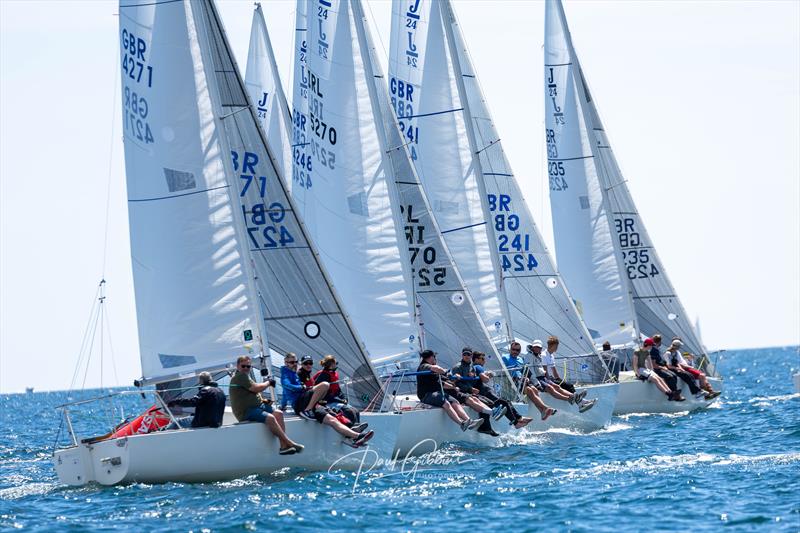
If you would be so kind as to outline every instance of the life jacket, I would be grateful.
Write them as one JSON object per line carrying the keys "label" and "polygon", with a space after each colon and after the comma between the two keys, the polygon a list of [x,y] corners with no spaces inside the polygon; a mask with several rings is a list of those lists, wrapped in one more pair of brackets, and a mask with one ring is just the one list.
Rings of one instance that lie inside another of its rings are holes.
{"label": "life jacket", "polygon": [[339,383],[339,376],[338,371],[321,370],[316,373],[313,378],[315,383],[319,383],[321,374],[327,374],[322,381],[330,383],[330,386],[327,394],[327,398],[336,398],[341,396],[341,389]]}

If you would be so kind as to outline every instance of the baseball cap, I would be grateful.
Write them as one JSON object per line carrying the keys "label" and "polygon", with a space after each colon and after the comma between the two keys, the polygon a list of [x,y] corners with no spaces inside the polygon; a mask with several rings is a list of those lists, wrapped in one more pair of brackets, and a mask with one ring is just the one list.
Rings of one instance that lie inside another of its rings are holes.
{"label": "baseball cap", "polygon": [[654,344],[654,342],[652,338],[646,338],[644,341],[644,346],[653,346]]}
{"label": "baseball cap", "polygon": [[436,352],[432,351],[434,350],[424,350],[420,352],[420,358],[423,359],[436,355]]}
{"label": "baseball cap", "polygon": [[534,347],[538,347],[542,348],[543,347],[543,343],[541,340],[537,339],[538,340],[534,340],[531,346]]}

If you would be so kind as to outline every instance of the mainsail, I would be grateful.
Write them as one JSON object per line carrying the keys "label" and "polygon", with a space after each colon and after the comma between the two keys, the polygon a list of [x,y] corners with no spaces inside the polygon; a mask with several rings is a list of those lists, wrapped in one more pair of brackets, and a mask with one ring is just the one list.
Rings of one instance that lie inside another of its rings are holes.
{"label": "mainsail", "polygon": [[157,2],[120,3],[123,64],[123,101],[127,120],[132,121],[125,138],[133,261],[144,375],[154,381],[175,373],[162,355],[195,358],[176,367],[179,372],[193,372],[203,367],[223,366],[248,350],[244,343],[262,341],[278,353],[335,354],[341,371],[352,379],[350,401],[362,407],[378,395],[380,389],[370,363],[344,313],[300,221],[262,135],[214,5],[211,1]]}
{"label": "mainsail", "polygon": [[478,301],[493,300],[493,306],[507,317],[507,321],[498,321],[486,305],[479,306],[485,323],[504,333],[507,322],[512,337],[528,341],[553,335],[560,337],[562,350],[572,354],[590,354],[594,352],[592,342],[540,235],[507,160],[479,84],[450,2],[402,2],[394,2],[390,85],[394,107],[406,129],[411,128],[416,136],[409,141],[417,157],[415,163],[434,205],[453,206],[450,212],[441,209],[434,211],[453,250],[457,245],[450,237],[467,232],[475,245],[463,248],[454,256],[461,271],[463,259],[469,265],[480,265],[480,269],[466,270],[489,278],[496,289],[490,294],[474,280],[469,286]]}
{"label": "mainsail", "polygon": [[[492,368],[501,370],[502,366],[444,243],[414,170],[405,141],[400,138],[397,122],[391,110],[383,76],[379,75],[373,46],[365,25],[361,4],[356,0],[329,1],[319,0],[307,3],[308,23],[306,73],[308,77],[307,124],[313,166],[312,187],[306,191],[307,210],[313,196],[325,212],[333,213],[323,225],[317,220],[314,237],[323,250],[323,261],[337,261],[325,252],[337,246],[350,254],[357,270],[340,269],[332,275],[341,289],[348,310],[357,308],[364,292],[390,280],[377,267],[391,262],[399,293],[391,294],[398,301],[413,302],[414,317],[422,335],[421,346],[438,351],[443,365],[458,361],[461,347],[467,345],[489,353]],[[323,157],[327,160],[333,145],[323,132],[330,132],[332,127],[336,130],[335,167],[318,163]],[[393,254],[368,253],[370,248],[379,245]],[[401,330],[375,324],[387,334]],[[373,357],[381,357],[372,348],[368,339],[367,344]],[[355,325],[361,330],[360,318],[354,316]]]}
{"label": "mainsail", "polygon": [[[362,59],[358,51],[358,43],[349,2],[299,1],[298,6],[297,48],[295,52],[294,108],[294,157],[297,169],[294,174],[303,176],[302,184],[295,186],[294,195],[303,201],[308,228],[356,326],[371,356],[375,359],[415,350],[417,330],[413,323],[412,304],[407,288],[410,282],[402,263],[402,249],[389,197],[389,187]],[[300,13],[311,13],[307,21],[300,21]]]}
{"label": "mainsail", "polygon": [[408,146],[412,159],[447,245],[486,326],[497,343],[508,342],[505,317],[502,311],[492,254],[486,228],[486,219],[481,203],[482,195],[477,182],[478,167],[475,163],[468,139],[468,127],[459,93],[459,88],[440,10],[445,8],[441,2],[395,0],[393,4],[389,69],[389,88],[392,107],[396,115],[403,140]]}
{"label": "mainsail", "polygon": [[292,182],[288,179],[292,174],[291,121],[287,100],[281,83],[273,50],[260,4],[258,4],[253,14],[245,77],[245,84],[252,102],[256,107],[256,114],[273,153],[277,158],[275,162],[280,175],[287,179],[288,188],[292,188]]}
{"label": "mainsail", "polygon": [[[700,355],[704,350],[652,244],[617,163],[575,53],[560,0],[548,0],[546,5],[545,78],[549,167],[556,170],[561,191],[551,185],[551,200],[559,264],[574,293],[584,304],[584,318],[590,328],[603,323],[609,332],[601,340],[631,342],[639,332],[646,335],[660,333],[668,340],[675,336],[682,338],[687,350]],[[592,257],[581,255],[577,248],[582,242],[591,247]],[[616,331],[606,317],[618,320]],[[619,334],[612,338],[613,330]]]}

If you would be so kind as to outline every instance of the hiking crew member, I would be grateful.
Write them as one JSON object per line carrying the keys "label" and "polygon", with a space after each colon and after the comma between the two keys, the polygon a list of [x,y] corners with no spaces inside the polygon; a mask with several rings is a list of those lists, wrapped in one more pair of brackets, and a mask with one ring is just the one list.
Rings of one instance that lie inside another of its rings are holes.
{"label": "hiking crew member", "polygon": [[665,394],[670,401],[685,401],[680,392],[671,390],[668,386],[656,373],[652,371],[652,364],[650,361],[650,352],[647,347],[642,346],[634,352],[632,361],[634,373],[637,378],[643,381],[648,381],[654,384],[659,390]]}
{"label": "hiking crew member", "polygon": [[462,430],[475,429],[483,422],[479,419],[470,419],[457,399],[452,397],[444,392],[449,389],[455,389],[455,385],[447,381],[440,379],[449,372],[444,368],[436,364],[436,354],[431,350],[424,350],[419,353],[421,361],[417,369],[416,379],[417,383],[417,395],[421,403],[435,407],[439,407],[443,409],[450,419],[460,426]]}
{"label": "hiking crew member", "polygon": [[671,344],[667,352],[663,355],[669,370],[685,382],[696,399],[701,400],[709,400],[717,396],[704,391],[696,384],[694,375],[684,370],[681,366],[681,362],[686,363],[686,361],[680,353],[679,349],[682,344],[680,340],[674,340]]}
{"label": "hiking crew member", "polygon": [[368,424],[360,422],[360,414],[357,409],[349,405],[347,399],[343,393],[339,382],[338,363],[333,355],[327,355],[319,362],[322,369],[312,377],[314,383],[328,383],[329,387],[328,392],[323,401],[328,409],[334,412],[338,419],[350,427],[355,431],[360,432],[367,428]]}
{"label": "hiking crew member", "polygon": [[605,364],[610,374],[614,377],[614,381],[619,381],[619,375],[622,366],[617,355],[613,352],[609,341],[605,341],[602,346],[602,350],[599,355]]}
{"label": "hiking crew member", "polygon": [[237,369],[230,383],[230,401],[233,414],[239,422],[248,421],[264,423],[280,442],[280,455],[289,455],[302,452],[304,447],[288,438],[285,432],[285,425],[282,412],[274,411],[270,400],[266,400],[259,394],[275,384],[273,379],[263,383],[255,383],[250,376],[252,365],[250,356],[240,356],[237,360]]}
{"label": "hiking crew member", "polygon": [[479,379],[474,387],[478,389],[479,395],[485,403],[494,409],[499,405],[505,408],[505,415],[516,429],[520,429],[528,425],[532,420],[532,418],[520,415],[511,402],[497,396],[488,383],[494,376],[494,372],[485,370],[483,366],[485,363],[485,353],[473,350],[472,358],[474,371]]}
{"label": "hiking crew member", "polygon": [[556,336],[550,336],[547,341],[547,349],[543,352],[541,357],[547,377],[555,384],[567,391],[574,394],[575,392],[575,388],[574,384],[568,382],[562,378],[558,374],[555,362],[556,360],[556,354],[560,341]]}
{"label": "hiking crew member", "polygon": [[300,360],[300,367],[297,373],[301,383],[305,389],[309,389],[313,388],[316,382],[312,377],[313,367],[313,357],[304,354]]}
{"label": "hiking crew member", "polygon": [[652,369],[667,385],[671,390],[680,392],[680,388],[677,381],[677,376],[669,370],[661,354],[659,346],[661,345],[661,335],[657,334],[650,338],[646,338],[644,342],[644,347],[650,349],[650,357],[652,365]]}
{"label": "hiking crew member", "polygon": [[700,382],[700,387],[711,395],[711,399],[715,398],[722,393],[714,390],[704,373],[690,365],[680,352],[680,348],[682,345],[682,341],[677,338],[672,340],[672,344],[677,348],[676,355],[671,362],[673,365],[678,367],[695,377]]}
{"label": "hiking crew member", "polygon": [[578,405],[579,412],[582,413],[592,408],[597,400],[583,400],[587,392],[585,389],[576,393],[568,392],[559,386],[549,378],[543,362],[542,353],[543,344],[541,340],[535,340],[532,345],[528,345],[527,349],[532,357],[532,368],[535,378],[538,382],[541,390],[546,391],[556,398]]}
{"label": "hiking crew member", "polygon": [[198,392],[194,397],[185,399],[176,399],[168,402],[168,406],[195,407],[194,415],[181,418],[170,424],[166,429],[211,427],[216,429],[222,425],[226,398],[224,393],[212,379],[211,373],[201,372],[198,376],[200,388]]}
{"label": "hiking crew member", "polygon": [[492,408],[482,401],[476,396],[479,392],[478,386],[480,380],[475,371],[472,360],[473,353],[470,348],[466,347],[462,349],[462,361],[451,369],[450,374],[454,379],[457,390],[462,394],[454,396],[462,403],[464,403],[479,413],[479,416],[483,421],[477,432],[494,436],[499,436],[499,434],[493,430],[490,420],[490,416],[496,420],[502,417],[506,410],[505,406],[499,404]]}
{"label": "hiking crew member", "polygon": [[504,363],[519,391],[524,393],[540,412],[542,421],[557,413],[557,410],[546,405],[540,396],[538,388],[538,381],[534,386],[531,381],[532,376],[521,355],[521,344],[515,341],[511,343],[509,356],[503,358]]}
{"label": "hiking crew member", "polygon": [[290,351],[284,358],[285,365],[281,370],[281,382],[285,396],[288,396],[288,404],[293,406],[295,413],[308,420],[313,420],[331,427],[338,433],[347,439],[343,442],[352,447],[357,447],[361,446],[371,439],[374,433],[369,431],[359,433],[352,430],[317,404],[327,393],[329,389],[329,383],[320,383],[306,390],[301,383],[296,370],[298,363],[296,355]]}

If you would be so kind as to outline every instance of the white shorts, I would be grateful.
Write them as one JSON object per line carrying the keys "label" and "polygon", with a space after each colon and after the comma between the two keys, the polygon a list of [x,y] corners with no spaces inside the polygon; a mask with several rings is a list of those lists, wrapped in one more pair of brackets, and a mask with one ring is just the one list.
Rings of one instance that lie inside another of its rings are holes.
{"label": "white shorts", "polygon": [[648,369],[644,368],[639,368],[638,371],[638,376],[639,378],[647,381],[652,374],[652,371]]}

